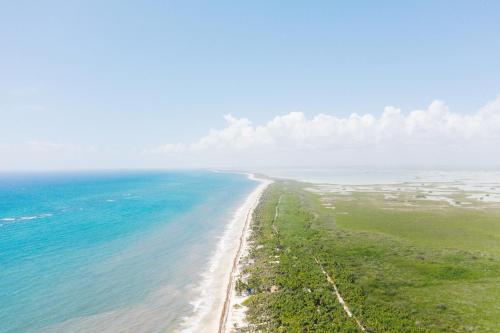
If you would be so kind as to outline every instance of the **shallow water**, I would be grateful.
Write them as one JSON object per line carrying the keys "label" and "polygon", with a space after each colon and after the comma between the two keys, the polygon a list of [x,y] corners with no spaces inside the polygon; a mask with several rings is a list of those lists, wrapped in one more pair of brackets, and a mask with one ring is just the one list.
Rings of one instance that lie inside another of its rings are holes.
{"label": "shallow water", "polygon": [[90,331],[111,332],[127,331],[156,332],[170,331],[179,325],[181,319],[192,311],[191,300],[197,296],[193,287],[206,266],[229,218],[257,184],[242,175],[194,171],[190,172],[133,172],[0,174],[0,332],[55,331],[86,332]]}
{"label": "shallow water", "polygon": [[314,183],[321,183],[349,185],[398,184],[408,182],[458,182],[464,186],[476,186],[480,185],[490,187],[500,184],[500,168],[486,170],[478,169],[426,169],[380,168],[312,168],[308,169],[300,168],[289,168],[285,169],[273,168],[255,170],[255,172],[260,172],[272,177],[291,179]]}

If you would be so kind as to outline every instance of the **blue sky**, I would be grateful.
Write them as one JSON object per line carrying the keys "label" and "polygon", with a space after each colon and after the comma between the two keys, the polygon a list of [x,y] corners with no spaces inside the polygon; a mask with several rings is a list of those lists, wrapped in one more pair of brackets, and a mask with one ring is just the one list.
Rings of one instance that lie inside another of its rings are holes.
{"label": "blue sky", "polygon": [[[500,94],[500,1],[287,1],[53,1],[20,1],[0,1],[0,143],[5,146],[33,142],[44,142],[65,145],[114,147],[123,153],[175,142],[195,142],[212,128],[224,128],[224,115],[250,119],[255,124],[263,124],[277,116],[299,111],[309,118],[321,113],[347,118],[351,113],[381,115],[385,106],[392,105],[406,110],[425,109],[434,99],[444,100],[452,111],[460,115],[474,112]],[[30,162],[36,169],[38,160],[25,158],[10,166],[16,168]]]}

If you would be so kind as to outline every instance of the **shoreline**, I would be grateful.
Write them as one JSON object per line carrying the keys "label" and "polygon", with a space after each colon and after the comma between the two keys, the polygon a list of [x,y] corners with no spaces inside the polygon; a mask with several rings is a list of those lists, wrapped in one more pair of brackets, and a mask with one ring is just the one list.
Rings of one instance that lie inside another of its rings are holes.
{"label": "shoreline", "polygon": [[194,307],[194,313],[184,319],[179,331],[184,333],[197,332],[217,332],[221,333],[228,332],[234,320],[231,309],[235,298],[234,287],[239,269],[239,262],[242,255],[247,250],[247,244],[253,212],[260,200],[262,193],[273,181],[269,179],[258,178],[253,174],[247,173],[249,179],[259,182],[254,190],[250,193],[242,204],[236,211],[227,226],[210,261],[209,267],[203,274],[201,283],[199,284],[200,296],[192,303]]}
{"label": "shoreline", "polygon": [[[244,309],[240,309],[239,313],[236,313],[234,306],[235,304],[239,304],[241,302],[236,302],[238,295],[236,295],[235,286],[237,278],[240,276],[241,266],[241,258],[247,255],[249,248],[248,240],[252,229],[250,228],[252,221],[253,213],[260,201],[263,192],[273,181],[271,180],[261,179],[261,185],[264,185],[254,202],[251,209],[247,213],[244,226],[239,239],[239,245],[238,250],[233,259],[233,263],[228,282],[224,306],[221,313],[218,333],[229,333],[234,324],[241,324],[244,319]],[[251,175],[252,179],[258,179],[253,175]]]}

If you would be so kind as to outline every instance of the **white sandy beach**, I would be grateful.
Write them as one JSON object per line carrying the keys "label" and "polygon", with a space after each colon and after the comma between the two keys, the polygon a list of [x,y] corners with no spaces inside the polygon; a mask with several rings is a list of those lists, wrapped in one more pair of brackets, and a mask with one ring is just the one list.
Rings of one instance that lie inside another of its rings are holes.
{"label": "white sandy beach", "polygon": [[239,273],[239,260],[247,250],[247,243],[253,211],[257,205],[263,192],[272,180],[256,178],[253,174],[249,174],[248,178],[261,182],[250,194],[235,213],[218,244],[216,251],[210,262],[208,270],[204,273],[200,287],[200,297],[194,304],[194,315],[184,319],[181,331],[185,333],[193,332],[229,332],[232,327],[243,320],[244,313],[234,311],[234,304],[239,302],[234,290],[235,281]]}

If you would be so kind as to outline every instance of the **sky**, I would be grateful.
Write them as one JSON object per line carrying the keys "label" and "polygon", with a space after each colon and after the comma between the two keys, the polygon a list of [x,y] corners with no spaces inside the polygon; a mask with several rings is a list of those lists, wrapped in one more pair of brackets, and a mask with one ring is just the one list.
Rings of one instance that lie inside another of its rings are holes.
{"label": "sky", "polygon": [[8,1],[0,0],[0,170],[53,169],[222,167],[375,165],[390,166],[500,166],[500,111],[500,1],[494,1],[209,1]]}

